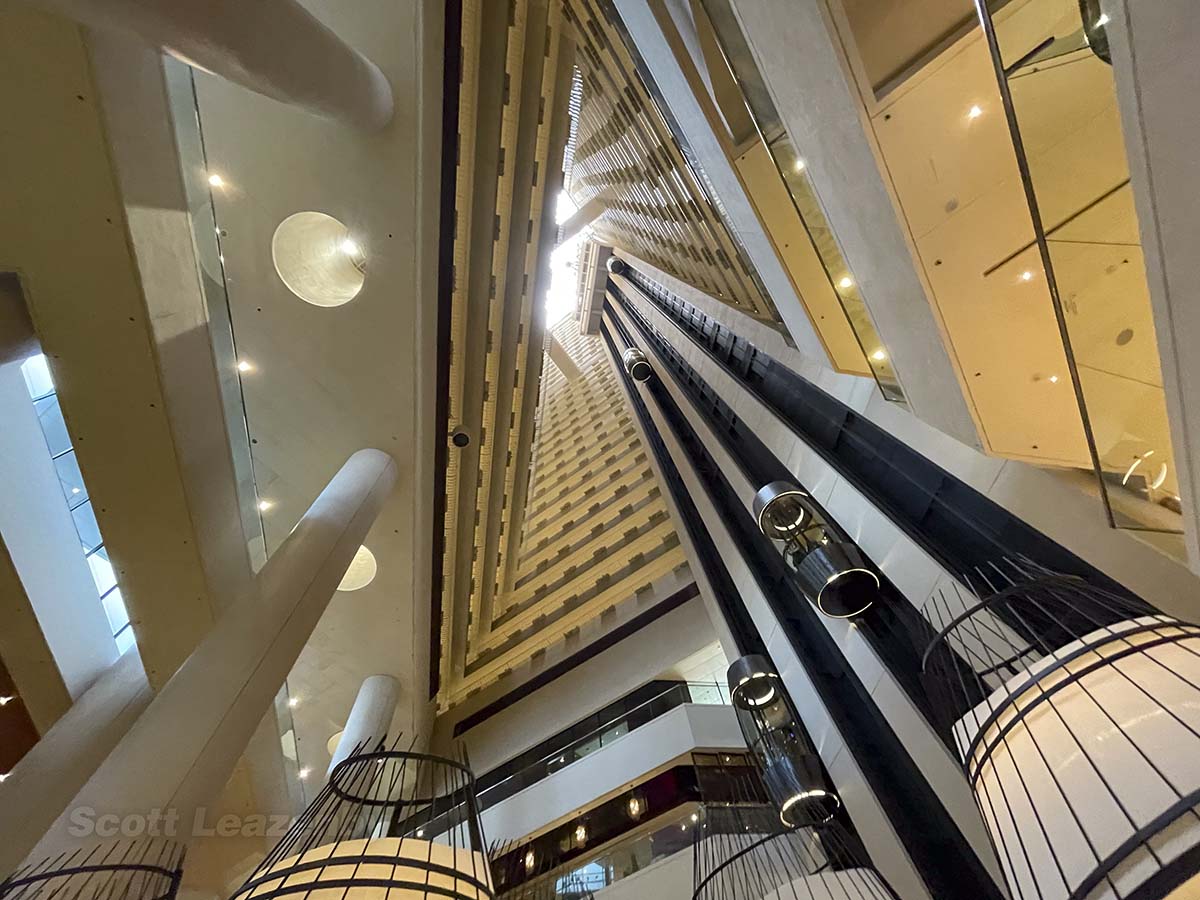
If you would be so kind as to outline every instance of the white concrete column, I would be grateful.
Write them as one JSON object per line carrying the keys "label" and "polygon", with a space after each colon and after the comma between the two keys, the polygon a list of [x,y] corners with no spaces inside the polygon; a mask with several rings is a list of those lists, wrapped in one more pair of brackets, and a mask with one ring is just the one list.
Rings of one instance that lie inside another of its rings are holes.
{"label": "white concrete column", "polygon": [[12,362],[21,362],[41,352],[39,343],[23,297],[17,277],[11,273],[0,273],[0,365]]}
{"label": "white concrete column", "polygon": [[376,65],[348,45],[295,0],[49,0],[40,0],[45,5],[91,27],[128,32],[195,67],[216,74],[266,96],[371,131],[382,129],[392,119],[394,106],[391,85]]}
{"label": "white concrete column", "polygon": [[245,747],[310,636],[394,484],[397,470],[393,458],[379,450],[360,450],[349,458],[255,578],[255,594],[242,599],[225,613],[37,845],[29,860],[38,860],[76,846],[113,838],[114,834],[89,833],[89,823],[100,822],[99,816],[116,816],[114,822],[158,812],[159,833],[185,842],[191,838],[197,812],[217,798]]}
{"label": "white concrete column", "polygon": [[327,771],[327,777],[341,761],[347,758],[360,746],[373,748],[378,742],[386,737],[393,718],[399,694],[399,682],[392,676],[379,674],[370,676],[363,681],[338,742]]}
{"label": "white concrete column", "polygon": [[0,833],[6,837],[0,844],[0,878],[13,871],[35,845],[43,831],[50,827],[151,702],[153,695],[136,649],[131,648],[99,678],[16,765],[0,788]]}
{"label": "white concrete column", "polygon": [[581,372],[564,347],[552,334],[549,339],[547,351],[551,360],[555,365],[569,381],[575,381],[581,377]]}
{"label": "white concrete column", "polygon": [[607,205],[601,197],[595,197],[588,201],[580,207],[562,223],[562,230],[561,243],[565,243],[574,237],[585,228],[590,225],[607,210]]}

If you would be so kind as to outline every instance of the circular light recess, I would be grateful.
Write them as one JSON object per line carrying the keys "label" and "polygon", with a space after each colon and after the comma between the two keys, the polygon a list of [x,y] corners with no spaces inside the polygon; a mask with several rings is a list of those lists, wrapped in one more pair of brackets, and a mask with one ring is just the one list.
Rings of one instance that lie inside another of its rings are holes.
{"label": "circular light recess", "polygon": [[327,743],[327,748],[328,754],[332,757],[336,751],[339,743],[344,733],[344,729],[338,731],[330,737]]}
{"label": "circular light recess", "polygon": [[293,214],[282,221],[276,229],[272,241],[272,255],[275,268],[283,283],[299,298],[313,305],[324,307],[340,306],[355,298],[364,284],[365,259],[361,241],[352,236],[347,226],[335,218],[320,212],[305,211]]}
{"label": "circular light recess", "polygon": [[788,541],[801,532],[811,515],[805,503],[808,495],[797,486],[787,481],[776,481],[763,486],[755,495],[752,506],[760,531],[771,540]]}
{"label": "circular light recess", "polygon": [[339,584],[337,590],[349,592],[358,590],[367,586],[372,582],[377,572],[377,564],[374,556],[369,549],[364,546],[360,546]]}

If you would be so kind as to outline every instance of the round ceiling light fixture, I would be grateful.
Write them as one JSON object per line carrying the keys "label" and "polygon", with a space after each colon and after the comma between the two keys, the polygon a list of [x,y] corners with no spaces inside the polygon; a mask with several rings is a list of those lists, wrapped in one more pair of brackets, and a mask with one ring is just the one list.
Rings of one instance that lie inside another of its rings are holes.
{"label": "round ceiling light fixture", "polygon": [[755,495],[752,506],[753,513],[760,530],[765,536],[774,540],[789,541],[800,535],[812,515],[806,504],[809,496],[793,483],[781,480],[764,485]]}
{"label": "round ceiling light fixture", "polygon": [[361,241],[354,238],[347,227],[334,217],[316,211],[302,211],[287,217],[277,226],[272,239],[272,257],[277,274],[290,291],[306,302],[320,307],[337,307],[357,297],[364,284],[366,261]]}
{"label": "round ceiling light fixture", "polygon": [[606,265],[608,270],[611,274],[624,275],[628,273],[629,267],[625,261],[615,256],[611,256],[608,260]]}
{"label": "round ceiling light fixture", "polygon": [[630,377],[639,382],[646,382],[653,374],[653,368],[642,350],[635,347],[628,347],[622,355],[622,363],[625,370]]}
{"label": "round ceiling light fixture", "polygon": [[375,557],[367,547],[360,545],[336,590],[346,592],[359,590],[370,584],[376,576],[377,570],[377,565]]}
{"label": "round ceiling light fixture", "polygon": [[342,729],[333,734],[327,741],[327,750],[330,757],[333,757],[344,733],[344,729]]}

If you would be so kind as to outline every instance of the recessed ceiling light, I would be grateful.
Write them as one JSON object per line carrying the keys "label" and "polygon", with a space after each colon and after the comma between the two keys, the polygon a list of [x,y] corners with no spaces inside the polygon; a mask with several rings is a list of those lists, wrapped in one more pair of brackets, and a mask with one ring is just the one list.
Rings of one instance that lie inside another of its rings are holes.
{"label": "recessed ceiling light", "polygon": [[416,832],[416,837],[421,838],[424,836],[424,830],[423,828],[419,828]]}
{"label": "recessed ceiling light", "polygon": [[1056,375],[1051,375],[1048,380],[1052,383],[1057,383],[1059,379],[1060,378]]}
{"label": "recessed ceiling light", "polygon": [[878,349],[871,354],[871,359],[878,361],[882,361],[886,360],[887,356],[885,351],[881,349]]}
{"label": "recessed ceiling light", "polygon": [[693,813],[690,818],[693,823],[698,822],[698,815],[697,813]]}
{"label": "recessed ceiling light", "polygon": [[71,493],[73,494],[77,494],[81,492],[81,489],[77,487],[73,487]]}
{"label": "recessed ceiling light", "polygon": [[292,696],[288,699],[287,703],[290,708],[296,708],[300,703],[300,698]]}
{"label": "recessed ceiling light", "polygon": [[257,507],[260,512],[265,512],[270,510],[275,505],[271,500],[263,499],[258,502]]}
{"label": "recessed ceiling light", "polygon": [[353,240],[347,237],[341,244],[341,248],[342,252],[349,256],[355,256],[360,254],[361,250],[358,244]]}
{"label": "recessed ceiling light", "polygon": [[805,170],[806,164],[804,160],[798,157],[794,164],[794,170],[797,172],[801,172]]}
{"label": "recessed ceiling light", "polygon": [[217,188],[223,187],[225,183],[222,177],[218,174],[210,174],[207,180],[210,186]]}
{"label": "recessed ceiling light", "polygon": [[299,779],[303,780],[307,779],[311,772],[311,769],[308,767],[301,767],[298,772]]}
{"label": "recessed ceiling light", "polygon": [[838,283],[838,287],[842,289],[848,289],[853,286],[853,280],[849,276],[845,276],[840,279]]}
{"label": "recessed ceiling light", "polygon": [[338,586],[337,591],[354,591],[365,587],[371,583],[377,572],[377,564],[374,556],[369,549],[364,546],[360,546]]}
{"label": "recessed ceiling light", "polygon": [[239,372],[246,373],[253,371],[255,366],[249,362],[244,360],[238,361],[237,367]]}
{"label": "recessed ceiling light", "polygon": [[350,229],[336,218],[314,211],[302,211],[289,216],[278,225],[272,238],[272,259],[277,273],[286,287],[299,298],[316,306],[335,307],[353,300],[363,288],[365,264],[361,243],[351,237]]}
{"label": "recessed ceiling light", "polygon": [[971,120],[978,118],[983,114],[982,108],[978,105],[972,105],[968,111],[967,118]]}
{"label": "recessed ceiling light", "polygon": [[1027,270],[1021,273],[1021,280],[1027,282],[1031,281],[1034,277],[1034,273],[1030,270]]}

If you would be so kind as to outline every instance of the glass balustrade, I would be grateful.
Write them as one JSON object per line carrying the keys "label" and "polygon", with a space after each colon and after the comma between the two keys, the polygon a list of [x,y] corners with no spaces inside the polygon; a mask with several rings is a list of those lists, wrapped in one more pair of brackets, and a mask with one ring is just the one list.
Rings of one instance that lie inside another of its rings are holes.
{"label": "glass balustrade", "polygon": [[[488,808],[566,767],[612,744],[630,732],[685,704],[730,705],[728,686],[718,682],[676,682],[632,709],[615,716],[592,730],[510,773],[488,773],[480,778],[479,801],[482,808]],[[489,784],[495,774],[501,774],[501,778]]]}
{"label": "glass balustrade", "polygon": [[1093,0],[1031,0],[1001,3],[994,0],[984,9],[984,25],[1009,124],[1034,231],[1033,239],[987,269],[988,279],[1044,281],[1066,352],[1069,378],[1078,402],[1087,449],[1107,513],[1113,526],[1153,532],[1182,532],[1178,469],[1173,453],[1152,311],[1106,33],[1108,18]]}

